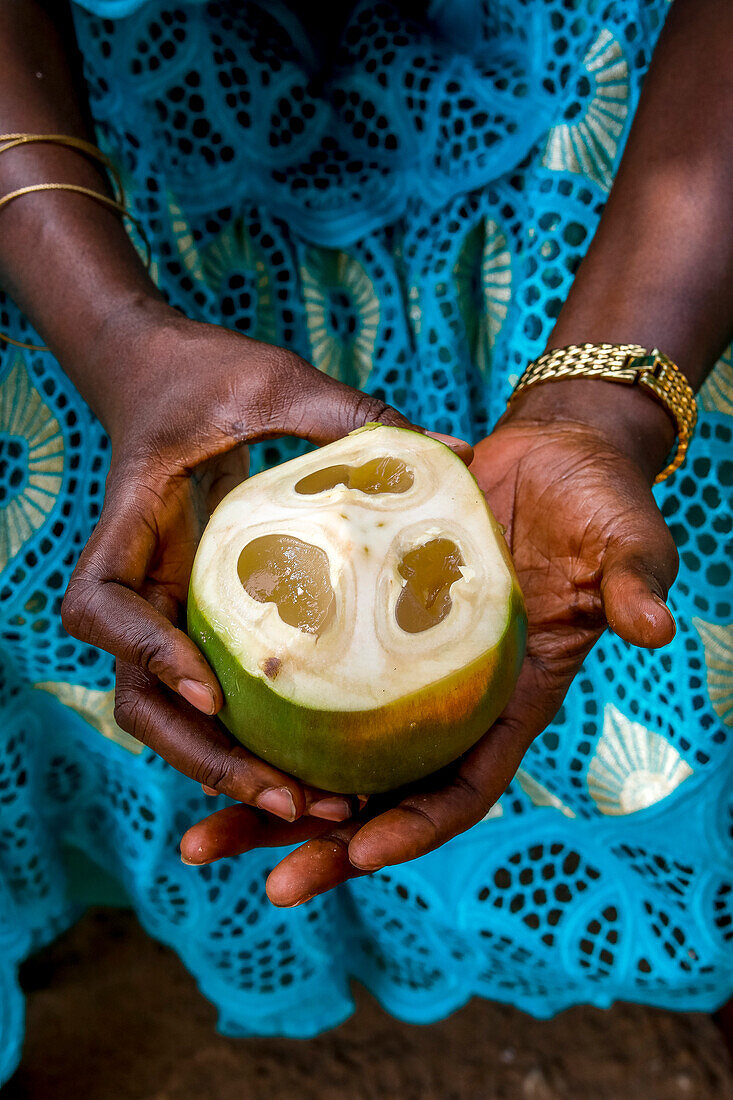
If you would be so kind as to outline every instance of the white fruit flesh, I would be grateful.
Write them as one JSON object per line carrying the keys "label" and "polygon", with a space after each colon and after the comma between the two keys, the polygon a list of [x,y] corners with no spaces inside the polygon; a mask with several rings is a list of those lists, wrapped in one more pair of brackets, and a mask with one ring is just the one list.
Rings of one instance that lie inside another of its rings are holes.
{"label": "white fruit flesh", "polygon": [[354,711],[381,707],[461,670],[494,647],[506,629],[514,580],[497,527],[476,484],[455,455],[442,444],[416,433],[379,426],[330,444],[327,455],[317,451],[256,476],[229,494],[213,515],[200,544],[193,568],[192,589],[200,612],[242,668],[297,705],[318,709]]}

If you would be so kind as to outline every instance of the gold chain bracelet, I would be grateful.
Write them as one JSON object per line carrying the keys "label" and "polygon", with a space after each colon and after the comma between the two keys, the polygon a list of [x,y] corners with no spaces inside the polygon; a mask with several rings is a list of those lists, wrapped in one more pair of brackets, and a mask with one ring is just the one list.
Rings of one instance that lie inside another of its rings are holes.
{"label": "gold chain bracelet", "polygon": [[686,378],[675,364],[657,349],[648,350],[637,344],[597,344],[587,343],[549,350],[528,364],[514,390],[509,403],[524,390],[539,383],[575,378],[594,378],[630,385],[637,385],[662,406],[674,422],[677,435],[676,450],[668,465],[655,479],[655,483],[662,481],[677,469],[683,462],[696,424],[697,412],[694,393]]}
{"label": "gold chain bracelet", "polygon": [[[100,163],[108,172],[115,186],[116,194],[114,198],[81,185],[60,183],[38,183],[25,186],[0,196],[0,211],[14,200],[25,195],[45,191],[64,191],[83,195],[114,211],[134,225],[145,247],[146,253],[146,269],[151,269],[151,247],[142,223],[127,210],[124,190],[119,172],[113,162],[97,147],[82,139],[67,135],[47,134],[0,134],[0,154],[21,146],[40,143],[54,144],[70,148]],[[49,351],[47,347],[18,341],[0,331],[0,340],[24,350],[37,351]]]}

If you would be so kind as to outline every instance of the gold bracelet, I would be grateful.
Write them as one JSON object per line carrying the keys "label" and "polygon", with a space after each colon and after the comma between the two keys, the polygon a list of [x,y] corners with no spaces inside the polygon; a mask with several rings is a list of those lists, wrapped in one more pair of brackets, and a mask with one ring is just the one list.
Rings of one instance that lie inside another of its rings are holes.
{"label": "gold bracelet", "polygon": [[515,388],[509,402],[529,387],[540,383],[571,378],[596,378],[640,387],[663,407],[675,424],[677,439],[676,450],[668,465],[654,480],[658,484],[676,470],[683,462],[696,424],[697,410],[694,393],[686,378],[675,364],[657,349],[650,351],[639,345],[631,344],[616,345],[607,343],[597,344],[587,343],[549,350],[528,364]]}
{"label": "gold bracelet", "polygon": [[40,143],[57,145],[69,148],[101,164],[110,175],[117,190],[116,199],[121,205],[125,206],[126,202],[124,190],[120,174],[114,162],[96,146],[85,140],[71,135],[45,134],[12,133],[0,135],[0,154],[21,146]]}
{"label": "gold bracelet", "polygon": [[[72,136],[51,134],[0,134],[0,154],[16,147],[38,143],[50,143],[70,148],[102,164],[110,175],[116,188],[116,198],[111,197],[81,185],[58,183],[42,183],[29,185],[15,190],[0,197],[0,211],[12,201],[27,194],[44,191],[65,191],[84,195],[118,213],[123,219],[127,219],[134,225],[144,244],[146,252],[146,269],[150,269],[152,256],[150,244],[141,222],[127,210],[124,190],[119,172],[111,159],[90,143]],[[48,351],[48,347],[18,341],[0,332],[0,340],[24,350],[37,351]]]}

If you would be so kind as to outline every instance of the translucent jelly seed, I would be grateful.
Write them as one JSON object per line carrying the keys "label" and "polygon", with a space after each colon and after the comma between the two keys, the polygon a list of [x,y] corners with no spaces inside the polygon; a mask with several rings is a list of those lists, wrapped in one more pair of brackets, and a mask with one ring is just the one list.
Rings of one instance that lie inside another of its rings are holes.
{"label": "translucent jelly seed", "polygon": [[325,552],[320,548],[288,535],[269,534],[255,539],[244,547],[238,561],[238,575],[243,586],[251,597],[261,603],[272,602],[276,604],[281,619],[286,623],[310,634],[320,635],[326,630],[335,614],[335,597],[329,580],[329,561]]}
{"label": "translucent jelly seed", "polygon": [[401,460],[388,456],[372,460],[359,466],[339,465],[326,468],[315,472],[301,479],[295,486],[295,491],[304,495],[310,495],[326,491],[340,485],[369,494],[405,493],[414,485],[414,474]]}
{"label": "translucent jelly seed", "polygon": [[398,572],[407,581],[396,603],[395,615],[398,625],[407,633],[418,633],[438,625],[448,614],[452,605],[450,586],[461,577],[460,567],[465,564],[459,549],[450,539],[438,538],[430,541],[404,555],[399,564]]}

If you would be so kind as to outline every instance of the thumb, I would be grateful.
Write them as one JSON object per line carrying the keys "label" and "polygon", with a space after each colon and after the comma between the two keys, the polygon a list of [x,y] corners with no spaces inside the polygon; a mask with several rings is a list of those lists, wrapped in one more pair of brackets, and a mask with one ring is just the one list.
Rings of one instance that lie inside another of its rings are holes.
{"label": "thumb", "polygon": [[286,434],[306,439],[319,445],[330,443],[371,422],[417,431],[437,439],[453,449],[467,464],[472,460],[472,448],[465,441],[425,430],[409,421],[405,416],[381,399],[358,390],[327,375],[293,353],[279,348],[277,378],[265,386],[266,408],[257,418],[262,426],[257,438]]}
{"label": "thumb", "polygon": [[659,522],[663,530],[650,531],[643,544],[637,538],[609,548],[604,563],[601,584],[601,593],[605,614],[610,627],[620,637],[631,644],[646,648],[657,648],[670,643],[676,632],[675,620],[666,604],[667,592],[677,573],[678,561],[676,547],[660,515]]}

